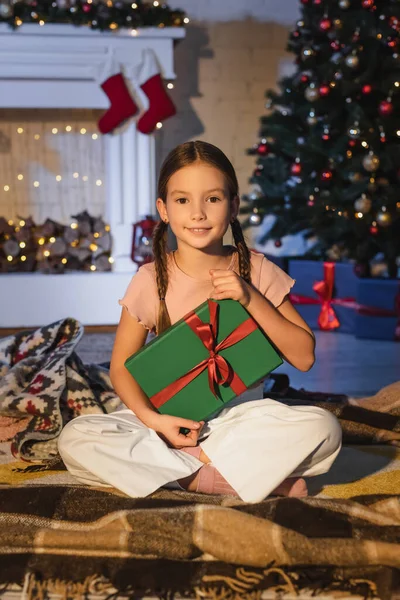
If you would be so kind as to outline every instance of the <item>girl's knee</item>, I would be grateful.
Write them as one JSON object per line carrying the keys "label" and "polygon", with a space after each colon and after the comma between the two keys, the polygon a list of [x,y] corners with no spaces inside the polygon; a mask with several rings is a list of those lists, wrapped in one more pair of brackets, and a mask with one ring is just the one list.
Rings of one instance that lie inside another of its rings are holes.
{"label": "girl's knee", "polygon": [[326,410],[321,409],[320,415],[315,425],[318,429],[321,436],[321,441],[329,441],[330,445],[332,446],[332,450],[340,447],[342,440],[342,429],[338,420],[335,415]]}

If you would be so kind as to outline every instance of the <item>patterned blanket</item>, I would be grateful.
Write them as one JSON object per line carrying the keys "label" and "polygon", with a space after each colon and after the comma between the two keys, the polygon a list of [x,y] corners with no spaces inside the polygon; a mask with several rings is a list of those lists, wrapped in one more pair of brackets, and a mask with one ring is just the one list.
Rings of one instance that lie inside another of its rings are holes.
{"label": "patterned blanket", "polygon": [[27,460],[47,460],[57,455],[57,439],[64,425],[74,417],[82,414],[112,412],[120,402],[112,387],[107,370],[95,365],[84,365],[74,349],[82,336],[84,330],[82,325],[74,319],[68,318],[30,332],[24,332],[0,339],[0,415],[25,420],[15,435],[12,444],[13,453]]}
{"label": "patterned blanket", "polygon": [[[29,333],[23,333],[0,340],[0,438],[12,442],[0,447],[0,590],[20,592],[28,600],[46,599],[57,595],[67,600],[90,597],[106,598],[156,596],[171,599],[175,595],[205,600],[260,600],[270,593],[295,595],[304,590],[318,596],[327,591],[330,599],[339,590],[369,598],[391,599],[400,586],[400,454],[399,383],[382,390],[382,396],[357,402],[276,386],[267,394],[287,403],[315,403],[337,414],[343,429],[346,446],[325,479],[314,478],[314,498],[271,498],[252,506],[237,499],[160,490],[147,498],[133,499],[112,488],[91,488],[75,482],[57,459],[56,441],[63,425],[77,414],[114,411],[119,402],[112,388],[107,369],[94,365],[83,365],[74,350],[84,330],[74,319],[67,319]],[[42,462],[27,466],[26,460]]]}

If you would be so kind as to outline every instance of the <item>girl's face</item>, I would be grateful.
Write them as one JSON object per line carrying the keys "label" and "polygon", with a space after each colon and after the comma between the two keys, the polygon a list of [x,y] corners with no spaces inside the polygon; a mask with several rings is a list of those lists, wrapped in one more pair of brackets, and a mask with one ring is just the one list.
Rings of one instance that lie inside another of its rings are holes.
{"label": "girl's face", "polygon": [[156,203],[161,219],[168,221],[179,243],[198,249],[217,249],[222,245],[224,236],[232,219],[237,216],[239,207],[239,198],[230,199],[227,183],[223,174],[220,170],[203,162],[197,162],[180,169],[173,174],[168,182],[166,204],[159,198]]}

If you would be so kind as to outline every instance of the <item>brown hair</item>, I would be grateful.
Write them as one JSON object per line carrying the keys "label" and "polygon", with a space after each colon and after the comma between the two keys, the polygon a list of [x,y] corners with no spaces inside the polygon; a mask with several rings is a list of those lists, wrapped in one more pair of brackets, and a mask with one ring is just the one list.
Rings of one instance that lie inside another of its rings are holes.
{"label": "brown hair", "polygon": [[[161,167],[158,183],[158,196],[165,204],[167,196],[167,186],[170,178],[176,171],[197,161],[202,161],[216,168],[224,174],[228,185],[230,200],[234,199],[239,193],[237,178],[232,164],[223,152],[214,145],[201,141],[192,141],[181,144],[169,153]],[[157,334],[161,333],[171,325],[170,319],[165,300],[168,284],[167,241],[168,224],[160,221],[156,226],[153,237],[153,249],[158,295],[160,302],[157,324]],[[231,224],[233,239],[238,251],[240,276],[249,283],[251,282],[251,271],[250,252],[246,244],[239,221],[235,218]]]}

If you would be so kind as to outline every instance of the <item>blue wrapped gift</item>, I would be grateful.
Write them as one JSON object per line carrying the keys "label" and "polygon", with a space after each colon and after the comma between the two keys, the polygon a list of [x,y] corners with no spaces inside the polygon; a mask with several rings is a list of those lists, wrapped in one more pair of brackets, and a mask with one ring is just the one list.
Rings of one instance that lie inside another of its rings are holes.
{"label": "blue wrapped gift", "polygon": [[386,340],[400,340],[400,279],[379,279],[359,279],[357,287],[357,300],[358,306],[355,321],[355,333],[357,338],[379,339]]}
{"label": "blue wrapped gift", "polygon": [[313,330],[337,331],[344,333],[354,333],[355,326],[357,285],[359,280],[354,272],[352,263],[338,263],[307,260],[289,260],[289,275],[297,281],[289,297],[296,309]]}

